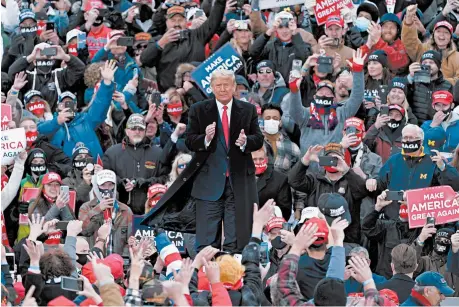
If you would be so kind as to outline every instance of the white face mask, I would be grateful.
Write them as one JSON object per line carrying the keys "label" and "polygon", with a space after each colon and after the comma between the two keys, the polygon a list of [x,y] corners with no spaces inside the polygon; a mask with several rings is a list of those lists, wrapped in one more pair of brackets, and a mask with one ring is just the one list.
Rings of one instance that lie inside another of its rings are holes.
{"label": "white face mask", "polygon": [[269,134],[272,135],[277,134],[279,130],[279,127],[280,121],[271,119],[272,120],[264,120],[264,131]]}

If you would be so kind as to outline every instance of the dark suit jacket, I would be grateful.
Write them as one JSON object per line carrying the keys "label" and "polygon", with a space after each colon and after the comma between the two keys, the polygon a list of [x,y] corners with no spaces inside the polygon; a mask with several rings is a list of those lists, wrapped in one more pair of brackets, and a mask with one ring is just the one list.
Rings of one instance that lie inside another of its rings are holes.
{"label": "dark suit jacket", "polygon": [[267,200],[272,199],[276,202],[276,206],[277,206],[281,209],[283,217],[287,222],[291,216],[292,208],[292,198],[291,189],[288,183],[288,179],[287,175],[281,173],[273,169],[273,165],[268,165],[268,167],[264,173],[258,177],[257,183],[257,187],[259,202],[259,207],[261,207],[265,204]]}
{"label": "dark suit jacket", "polygon": [[410,296],[412,288],[415,284],[414,280],[408,276],[404,274],[395,274],[391,279],[383,283],[377,285],[377,289],[380,290],[385,289],[389,289],[397,293],[399,299],[399,303],[402,304]]}

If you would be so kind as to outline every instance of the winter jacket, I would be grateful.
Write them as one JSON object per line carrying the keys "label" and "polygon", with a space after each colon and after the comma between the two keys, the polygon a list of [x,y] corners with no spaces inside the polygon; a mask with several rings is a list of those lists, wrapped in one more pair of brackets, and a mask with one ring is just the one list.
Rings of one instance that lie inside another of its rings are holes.
{"label": "winter jacket", "polygon": [[58,113],[55,113],[53,120],[44,122],[38,125],[38,130],[40,134],[50,136],[52,144],[58,147],[62,147],[64,152],[68,156],[72,156],[72,152],[77,142],[84,142],[86,147],[88,147],[92,157],[103,156],[103,152],[95,131],[96,128],[105,120],[111,101],[112,95],[114,91],[114,83],[112,82],[108,85],[101,81],[101,85],[91,106],[86,111],[77,113],[72,121],[59,125],[57,121]]}
{"label": "winter jacket", "polygon": [[[410,58],[413,62],[419,62],[424,52],[431,50],[437,50],[432,43],[433,38],[429,41],[423,44],[419,39],[417,35],[417,31],[414,25],[407,26],[404,21],[402,29],[401,39],[405,46],[407,51]],[[442,51],[443,56],[441,68],[441,72],[443,73],[445,79],[453,85],[459,80],[459,53],[453,41],[450,42],[451,46],[447,49]]]}
{"label": "winter jacket", "polygon": [[[118,213],[113,222],[112,230],[113,238],[113,252],[122,256],[127,256],[129,253],[128,239],[132,234],[132,225],[133,215],[131,209],[126,205],[118,201],[119,209]],[[104,224],[104,214],[99,205],[97,198],[95,198],[85,203],[80,207],[79,216],[79,220],[83,221],[81,236],[88,237],[88,241],[91,248],[93,247],[96,242],[98,229]]]}
{"label": "winter jacket", "polygon": [[[45,221],[50,221],[54,219],[58,219],[62,221],[69,221],[75,219],[72,212],[68,205],[67,205],[61,209],[57,207],[55,203],[50,203],[41,195],[33,212],[45,217]],[[30,204],[29,209],[30,211]]]}
{"label": "winter jacket", "polygon": [[[208,18],[199,28],[185,32],[186,37],[182,40],[170,43],[165,45],[163,50],[157,43],[161,37],[157,36],[150,41],[147,48],[142,53],[140,59],[144,66],[149,67],[156,67],[158,75],[158,87],[162,93],[174,85],[175,71],[180,63],[196,61],[201,62],[205,60],[205,45],[210,42],[213,36],[217,31],[222,20],[225,8],[225,0],[216,0],[211,12],[212,18]],[[161,14],[165,16],[167,10],[161,9],[155,14]]]}
{"label": "winter jacket", "polygon": [[63,185],[70,186],[68,187],[76,192],[75,214],[77,218],[78,216],[79,209],[83,203],[90,201],[90,193],[92,189],[92,186],[87,184],[82,177],[82,171],[76,169],[72,169],[68,174],[67,178],[63,179]]}
{"label": "winter jacket", "polygon": [[47,137],[39,135],[32,145],[32,148],[40,148],[45,152],[46,156],[46,164],[50,172],[55,172],[59,174],[62,178],[67,176],[67,173],[71,170],[72,166],[72,162],[70,158],[63,152],[61,148],[50,143],[49,142]]}
{"label": "winter jacket", "polygon": [[360,48],[364,54],[370,54],[377,50],[383,50],[387,55],[388,65],[389,69],[397,75],[400,75],[406,72],[409,66],[410,62],[406,48],[401,39],[397,39],[390,45],[381,38],[370,50],[366,44],[362,45]]}
{"label": "winter jacket", "polygon": [[446,141],[444,145],[438,150],[441,152],[445,152],[450,153],[454,152],[454,151],[459,144],[459,113],[457,110],[453,110],[451,114],[452,117],[447,121],[443,121],[440,126],[436,127],[430,127],[432,121],[426,121],[421,127],[426,134],[429,131],[438,130],[440,129],[446,131]]}
{"label": "winter jacket", "polygon": [[368,37],[368,31],[362,32],[355,26],[349,29],[346,34],[344,38],[345,40],[345,45],[350,47],[355,50],[366,44]]}
{"label": "winter jacket", "polygon": [[13,170],[6,185],[1,191],[1,211],[3,212],[10,204],[16,196],[18,192],[23,174],[24,170],[24,163],[19,161],[15,161],[14,165]]}
{"label": "winter jacket", "polygon": [[291,216],[292,208],[292,195],[290,187],[287,181],[287,176],[273,169],[273,165],[269,165],[265,172],[257,177],[257,187],[259,202],[261,207],[270,199],[274,199],[277,205],[281,210],[284,218],[287,222]]}
{"label": "winter jacket", "polygon": [[412,82],[412,78],[408,76],[408,81],[410,84],[408,87],[408,94],[407,96],[414,113],[418,120],[421,126],[425,121],[433,119],[433,115],[437,112],[432,108],[432,92],[440,90],[446,90],[452,92],[453,88],[450,82],[449,82],[443,78],[443,74],[439,71],[438,79],[432,80],[429,84],[423,83],[416,83]]}
{"label": "winter jacket", "polygon": [[412,289],[416,282],[412,278],[405,274],[398,274],[398,273],[393,275],[391,279],[381,284],[378,284],[377,287],[378,290],[387,289],[394,291],[397,295],[400,303],[403,303],[410,295]]}
{"label": "winter jacket", "polygon": [[[401,152],[401,139],[402,135],[401,132],[406,124],[401,123],[399,127],[394,131],[386,125],[379,129],[376,128],[375,125],[371,126],[366,133],[363,142],[368,146],[370,150],[374,152],[382,158],[382,163],[386,163],[387,160],[394,154]],[[404,120],[401,121],[404,122]]]}
{"label": "winter jacket", "polygon": [[56,68],[49,74],[43,75],[37,71],[33,63],[28,63],[25,57],[18,58],[10,67],[8,72],[10,80],[14,80],[14,76],[21,71],[27,71],[27,79],[28,83],[23,87],[21,91],[23,94],[32,89],[40,91],[42,93],[43,97],[49,104],[52,110],[54,110],[60,93],[65,91],[75,84],[79,79],[83,78],[85,68],[85,64],[81,60],[74,56],[70,55],[70,59],[66,68]]}
{"label": "winter jacket", "polygon": [[19,194],[19,200],[22,200],[22,195],[24,191],[24,189],[29,188],[41,188],[42,186],[42,181],[43,175],[38,178],[39,179],[35,181],[33,177],[29,174],[26,174],[25,179],[24,177],[21,181],[20,187],[21,187]]}
{"label": "winter jacket", "polygon": [[[170,171],[170,167],[164,164],[163,151],[159,148],[151,145],[150,139],[146,138],[136,145],[130,143],[127,136],[121,144],[117,144],[108,149],[103,158],[103,164],[105,169],[109,169],[115,172],[117,176],[117,184],[119,195],[119,199],[130,207],[134,214],[141,215],[145,214],[145,203],[147,199],[147,190],[150,185],[156,183],[164,184],[167,180],[168,175]],[[135,188],[130,192],[125,192],[123,179],[136,179]]]}
{"label": "winter jacket", "polygon": [[[21,34],[16,34],[11,37],[11,44],[8,49],[3,55],[1,72],[8,72],[9,68],[14,62],[20,58],[27,56],[33,52],[34,46],[40,43],[38,36],[24,36]],[[14,79],[9,80],[15,80]]]}
{"label": "winter jacket", "polygon": [[311,47],[308,43],[304,42],[300,34],[298,33],[292,36],[291,42],[284,43],[277,39],[270,41],[270,37],[265,34],[258,36],[250,47],[249,52],[252,57],[260,60],[267,59],[271,60],[274,64],[276,71],[281,73],[284,80],[288,80],[292,66],[293,60],[297,59],[303,62],[312,54]]}
{"label": "winter jacket", "polygon": [[[378,219],[381,212],[374,210],[364,218],[362,222],[362,231],[369,240],[377,242],[378,246],[378,260],[376,268],[374,272],[388,279],[392,277],[392,270],[390,265],[391,261],[391,252],[394,247],[402,243],[411,244],[419,236],[421,229],[419,228],[413,229],[409,229],[407,222],[402,222],[399,220],[394,220]],[[404,174],[400,171],[397,171],[398,174]]]}
{"label": "winter jacket", "polygon": [[310,146],[320,144],[325,145],[331,142],[340,142],[342,138],[342,133],[344,125],[345,119],[354,116],[357,112],[363,100],[364,88],[363,72],[359,72],[353,74],[353,87],[349,99],[343,103],[343,105],[336,108],[338,123],[334,130],[328,130],[328,119],[325,119],[324,115],[320,115],[321,119],[324,124],[325,129],[313,129],[307,126],[311,115],[310,113],[310,109],[303,106],[300,93],[292,93],[289,95],[290,99],[289,106],[289,114],[297,125],[298,125],[301,131],[300,148],[303,155]]}
{"label": "winter jacket", "polygon": [[305,205],[309,207],[318,207],[318,201],[320,196],[324,193],[339,193],[345,198],[348,203],[352,220],[349,226],[345,231],[346,238],[345,241],[349,243],[360,243],[360,207],[362,199],[368,195],[364,180],[351,169],[338,180],[333,182],[328,179],[325,175],[314,172],[307,173],[309,167],[304,165],[300,160],[292,169],[289,173],[288,178],[289,185],[296,190],[308,194],[308,201]]}
{"label": "winter jacket", "polygon": [[[345,288],[346,294],[363,292],[363,288],[364,288],[362,284],[351,277],[345,281]],[[388,280],[384,277],[374,273],[372,273],[372,277],[374,281],[376,286],[385,282]]]}
{"label": "winter jacket", "polygon": [[459,275],[459,252],[453,253],[453,251],[451,248],[448,254],[447,267],[447,271],[450,272],[451,272],[456,275],[457,278]]}

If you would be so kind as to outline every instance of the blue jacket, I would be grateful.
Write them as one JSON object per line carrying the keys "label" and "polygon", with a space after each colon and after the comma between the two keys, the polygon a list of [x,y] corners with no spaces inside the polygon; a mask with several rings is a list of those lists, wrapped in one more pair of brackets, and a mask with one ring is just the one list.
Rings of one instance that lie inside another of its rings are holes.
{"label": "blue jacket", "polygon": [[103,151],[95,131],[98,126],[105,120],[111,101],[114,90],[113,81],[109,86],[102,82],[101,85],[91,106],[86,111],[77,113],[74,119],[70,122],[63,125],[59,125],[57,119],[59,114],[55,112],[53,120],[43,122],[38,124],[38,130],[40,134],[48,136],[52,144],[62,148],[65,154],[71,157],[74,147],[77,142],[83,142],[90,151],[91,155],[96,159],[97,155],[103,156]]}
{"label": "blue jacket", "polygon": [[[349,279],[345,281],[345,288],[346,294],[353,293],[357,293],[364,292],[363,285],[354,279],[353,278],[349,278]],[[383,276],[379,275],[375,273],[372,273],[372,277],[376,285],[380,284],[386,281],[388,280]]]}
{"label": "blue jacket", "polygon": [[446,141],[442,148],[438,151],[443,152],[453,153],[459,143],[459,114],[453,111],[452,113],[452,117],[449,122],[449,125],[444,130],[445,122],[441,126],[432,128],[430,125],[432,121],[431,120],[424,122],[421,127],[426,134],[430,130],[441,129],[446,132]]}
{"label": "blue jacket", "polygon": [[407,300],[400,305],[401,306],[424,306],[421,304],[410,295]]}

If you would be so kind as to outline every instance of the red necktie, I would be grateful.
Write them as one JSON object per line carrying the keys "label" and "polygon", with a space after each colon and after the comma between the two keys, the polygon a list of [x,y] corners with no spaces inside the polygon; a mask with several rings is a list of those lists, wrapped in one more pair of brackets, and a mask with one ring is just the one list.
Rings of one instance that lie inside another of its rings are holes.
{"label": "red necktie", "polygon": [[222,123],[223,131],[227,147],[229,147],[229,129],[227,111],[228,107],[227,106],[223,106]]}

